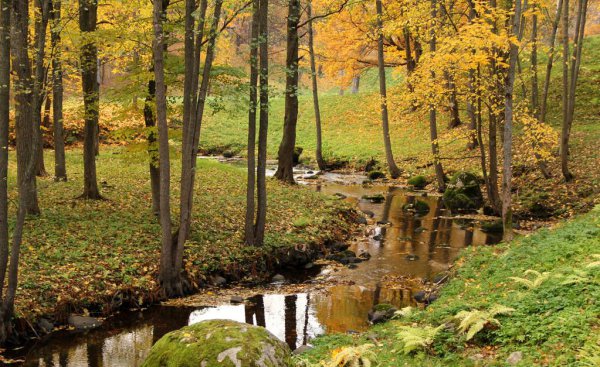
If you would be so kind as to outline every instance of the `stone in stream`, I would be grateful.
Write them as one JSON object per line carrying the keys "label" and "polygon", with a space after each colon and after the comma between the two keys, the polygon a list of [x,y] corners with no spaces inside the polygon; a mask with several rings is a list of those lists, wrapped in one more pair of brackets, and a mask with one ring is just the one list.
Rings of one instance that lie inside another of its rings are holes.
{"label": "stone in stream", "polygon": [[224,277],[216,275],[211,278],[211,282],[214,286],[221,287],[227,284],[227,281]]}
{"label": "stone in stream", "polygon": [[454,213],[465,211],[475,211],[483,206],[484,202],[479,179],[476,175],[468,172],[460,172],[453,176],[448,185],[446,190],[443,195],[443,199],[444,205]]}
{"label": "stone in stream", "polygon": [[398,309],[389,304],[379,304],[374,306],[369,313],[368,316],[369,321],[374,324],[385,322],[392,318],[397,310]]}
{"label": "stone in stream", "polygon": [[284,276],[280,274],[277,274],[272,277],[272,282],[284,282],[286,280]]}
{"label": "stone in stream", "polygon": [[51,332],[54,328],[54,323],[49,320],[45,318],[41,318],[37,323],[39,328],[46,334]]}
{"label": "stone in stream", "polygon": [[202,367],[219,366],[252,367],[290,367],[294,365],[289,347],[264,328],[228,320],[208,320],[165,334],[151,349],[147,358],[143,363],[142,367],[159,367],[163,366],[176,367]]}
{"label": "stone in stream", "polygon": [[365,250],[361,250],[358,255],[357,257],[362,260],[369,260],[371,258],[371,254],[367,251]]}
{"label": "stone in stream", "polygon": [[244,298],[240,296],[232,296],[230,300],[231,303],[235,304],[239,304],[244,302]]}
{"label": "stone in stream", "polygon": [[306,264],[305,263],[304,269],[308,269],[306,270],[312,269],[315,265],[314,263],[310,262]]}
{"label": "stone in stream", "polygon": [[433,294],[423,291],[419,291],[413,295],[413,298],[419,303],[424,303],[422,304],[428,305],[435,301],[439,297],[435,294]]}
{"label": "stone in stream", "polygon": [[376,204],[383,203],[385,200],[385,196],[381,194],[374,194],[372,195],[363,195],[362,198],[363,199]]}
{"label": "stone in stream", "polygon": [[372,218],[375,216],[374,212],[369,210],[362,210],[362,211],[367,217]]}
{"label": "stone in stream", "polygon": [[75,315],[70,315],[68,319],[68,324],[78,330],[87,330],[96,328],[102,325],[102,320],[94,317]]}
{"label": "stone in stream", "polygon": [[367,219],[365,217],[361,216],[360,215],[357,219],[357,223],[363,225],[367,225],[368,223]]}

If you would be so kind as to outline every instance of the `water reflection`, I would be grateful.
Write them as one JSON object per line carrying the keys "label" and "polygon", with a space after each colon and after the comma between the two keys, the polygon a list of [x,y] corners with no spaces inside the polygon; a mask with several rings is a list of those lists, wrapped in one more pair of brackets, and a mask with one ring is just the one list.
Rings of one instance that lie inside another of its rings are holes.
{"label": "water reflection", "polygon": [[[158,307],[142,312],[127,312],[113,318],[99,329],[83,334],[62,333],[32,347],[26,359],[25,366],[59,366],[63,367],[108,366],[140,366],[152,344],[166,333],[186,325],[210,319],[229,319],[265,327],[293,348],[308,343],[316,336],[324,333],[358,331],[368,328],[367,314],[374,304],[387,303],[400,307],[415,304],[412,295],[419,289],[399,288],[387,288],[381,285],[382,278],[387,275],[409,276],[430,279],[451,265],[461,249],[468,246],[495,243],[499,239],[482,232],[467,222],[460,223],[447,217],[438,197],[416,196],[394,188],[333,185],[329,184],[316,188],[327,194],[341,193],[365,212],[373,212],[375,220],[387,224],[380,227],[371,240],[353,246],[354,252],[367,251],[372,255],[370,260],[359,264],[357,269],[346,269],[333,273],[332,277],[345,280],[343,284],[334,285],[324,292],[284,295],[280,294],[258,295],[241,305],[226,305],[196,309]],[[386,198],[385,203],[375,204],[361,197],[383,192]],[[425,208],[424,203],[429,209],[415,212],[406,208]]]}

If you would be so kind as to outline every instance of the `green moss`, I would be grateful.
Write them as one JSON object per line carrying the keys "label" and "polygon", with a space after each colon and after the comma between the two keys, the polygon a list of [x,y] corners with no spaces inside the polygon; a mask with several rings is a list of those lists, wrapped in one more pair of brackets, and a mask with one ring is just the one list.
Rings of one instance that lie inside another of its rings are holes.
{"label": "green moss", "polygon": [[381,194],[376,194],[372,195],[364,195],[362,198],[362,199],[367,200],[373,203],[381,203],[385,201],[385,196]]}
{"label": "green moss", "polygon": [[503,231],[503,224],[501,220],[496,220],[498,221],[487,222],[483,222],[481,225],[481,230],[487,233],[502,233]]}
{"label": "green moss", "polygon": [[368,173],[368,178],[371,180],[375,180],[385,178],[386,176],[383,172],[379,171],[372,171]]}
{"label": "green moss", "polygon": [[407,183],[412,186],[416,189],[422,189],[426,187],[428,183],[428,182],[425,176],[421,175],[417,175],[410,178]]}
{"label": "green moss", "polygon": [[483,204],[483,197],[480,186],[479,178],[474,174],[467,172],[461,172],[454,175],[450,181],[446,190],[443,196],[444,205],[453,212],[464,211],[471,211],[480,208]]}
{"label": "green moss", "polygon": [[291,353],[287,345],[277,339],[264,328],[227,320],[211,320],[188,326],[165,335],[154,345],[142,367],[208,367],[212,366],[235,367],[281,367],[292,366]]}

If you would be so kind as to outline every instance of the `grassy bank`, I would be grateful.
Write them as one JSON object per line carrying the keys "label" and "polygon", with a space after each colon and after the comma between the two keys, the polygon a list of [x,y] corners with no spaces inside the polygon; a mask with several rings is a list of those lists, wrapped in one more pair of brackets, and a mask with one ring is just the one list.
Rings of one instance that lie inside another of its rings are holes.
{"label": "grassy bank", "polygon": [[[332,354],[340,354],[339,348],[372,344],[370,357],[376,366],[506,366],[508,356],[514,352],[522,352],[521,366],[598,366],[600,362],[600,241],[600,206],[590,212],[549,230],[542,230],[528,237],[520,238],[511,245],[502,244],[494,247],[476,247],[466,250],[452,279],[442,290],[439,299],[426,309],[373,328],[370,332],[358,336],[332,335],[317,339],[313,350],[302,356],[309,363],[330,359]],[[513,311],[495,318],[501,323],[495,327],[486,326],[469,341],[459,330],[458,323],[453,317],[462,311],[488,310],[495,305],[510,307]],[[405,343],[399,333],[407,326],[422,329],[428,326],[434,327],[445,325],[437,334],[429,346],[404,354]]]}
{"label": "grassy bank", "polygon": [[[97,165],[102,194],[107,198],[102,201],[87,201],[76,199],[82,191],[83,162],[81,150],[67,151],[68,182],[55,183],[50,177],[38,179],[41,216],[29,219],[26,225],[20,265],[20,281],[16,302],[16,315],[30,320],[42,315],[49,315],[59,321],[72,312],[110,312],[111,307],[128,301],[132,303],[152,301],[155,294],[160,250],[160,227],[152,213],[147,158],[145,153],[128,151],[124,148],[102,148]],[[278,254],[286,252],[298,244],[319,244],[330,238],[342,236],[350,226],[343,213],[349,208],[340,202],[304,188],[283,186],[273,181],[268,184],[268,214],[265,247],[249,248],[243,245],[246,175],[243,169],[205,160],[199,160],[191,237],[186,248],[185,267],[192,280],[200,287],[210,274],[220,274],[231,280],[256,280],[275,267]],[[176,200],[179,188],[179,162],[174,160],[172,182],[174,219],[177,209]],[[10,174],[11,198],[15,200],[16,163],[11,153]],[[46,157],[47,167],[54,167],[49,153]]]}

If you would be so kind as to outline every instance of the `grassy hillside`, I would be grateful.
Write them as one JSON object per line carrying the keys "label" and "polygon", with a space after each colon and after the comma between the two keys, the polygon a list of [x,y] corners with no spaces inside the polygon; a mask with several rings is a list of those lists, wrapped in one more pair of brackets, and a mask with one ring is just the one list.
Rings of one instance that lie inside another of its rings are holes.
{"label": "grassy hillside", "polygon": [[[373,328],[370,332],[358,336],[332,335],[317,339],[314,349],[302,357],[307,364],[329,359],[340,352],[339,348],[372,344],[371,351],[375,353],[369,358],[379,366],[505,366],[507,357],[514,352],[522,352],[522,358],[518,366],[596,366],[600,365],[600,273],[600,206],[593,211],[550,230],[543,230],[509,245],[503,244],[492,247],[476,247],[466,250],[452,280],[442,289],[440,298],[426,309]],[[493,327],[486,326],[469,341],[458,329],[458,323],[453,317],[462,311],[488,310],[495,305],[510,307],[514,310],[506,315],[496,317],[500,324]],[[404,326],[421,327],[445,325],[427,348],[420,348],[408,354],[403,353],[404,343],[399,334]],[[533,285],[526,282],[515,278],[529,279]]]}

